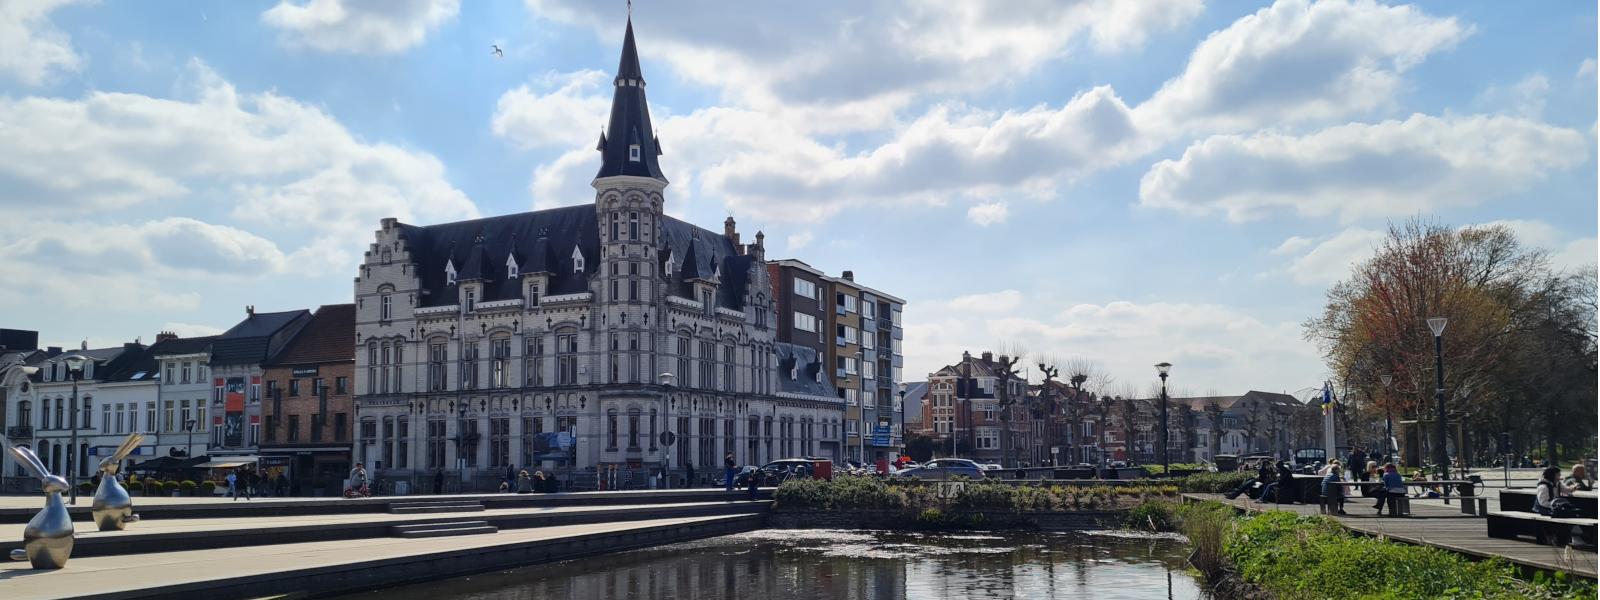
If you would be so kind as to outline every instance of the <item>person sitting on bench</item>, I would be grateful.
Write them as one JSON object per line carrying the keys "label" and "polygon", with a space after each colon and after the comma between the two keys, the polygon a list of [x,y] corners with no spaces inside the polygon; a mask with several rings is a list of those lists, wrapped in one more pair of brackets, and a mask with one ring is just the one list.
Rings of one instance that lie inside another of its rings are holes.
{"label": "person sitting on bench", "polygon": [[1569,495],[1575,491],[1594,491],[1594,486],[1593,481],[1588,478],[1586,472],[1586,467],[1582,464],[1577,464],[1572,467],[1571,473],[1563,482],[1564,495]]}
{"label": "person sitting on bench", "polygon": [[1266,486],[1271,484],[1274,477],[1273,473],[1264,461],[1258,469],[1256,478],[1244,481],[1240,486],[1225,494],[1225,497],[1230,500],[1237,498],[1241,494],[1246,494],[1253,499],[1260,497],[1253,493],[1258,487],[1264,490]]}
{"label": "person sitting on bench", "polygon": [[1323,506],[1321,511],[1325,514],[1331,514],[1335,512],[1340,515],[1347,514],[1343,508],[1344,500],[1344,492],[1343,487],[1340,483],[1343,475],[1342,468],[1335,462],[1321,483],[1322,489]]}
{"label": "person sitting on bench", "polygon": [[1558,480],[1559,474],[1559,467],[1547,467],[1542,472],[1541,479],[1537,482],[1534,509],[1536,513],[1547,516],[1553,516],[1553,503],[1561,494],[1562,486]]}
{"label": "person sitting on bench", "polygon": [[[1406,494],[1406,485],[1403,477],[1393,463],[1385,463],[1384,472],[1381,479],[1383,485],[1376,496],[1377,502],[1375,506],[1378,515],[1382,515],[1386,501],[1391,497],[1403,498]],[[1398,507],[1391,514],[1398,512]]]}

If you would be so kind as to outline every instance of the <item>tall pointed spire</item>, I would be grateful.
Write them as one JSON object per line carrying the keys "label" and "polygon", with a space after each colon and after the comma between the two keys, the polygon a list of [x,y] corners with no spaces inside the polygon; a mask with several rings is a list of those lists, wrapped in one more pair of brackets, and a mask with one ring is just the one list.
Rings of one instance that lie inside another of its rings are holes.
{"label": "tall pointed spire", "polygon": [[645,93],[645,82],[642,75],[630,16],[627,23],[622,52],[614,85],[614,95],[608,126],[602,134],[598,149],[602,154],[602,164],[595,177],[629,176],[647,177],[666,182],[656,159],[661,153],[650,118]]}

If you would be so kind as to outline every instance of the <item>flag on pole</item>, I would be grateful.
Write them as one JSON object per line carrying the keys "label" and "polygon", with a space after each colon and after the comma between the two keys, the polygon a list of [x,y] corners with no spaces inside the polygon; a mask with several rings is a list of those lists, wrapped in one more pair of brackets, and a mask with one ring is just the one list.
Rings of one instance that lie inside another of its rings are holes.
{"label": "flag on pole", "polygon": [[1325,380],[1325,384],[1322,391],[1322,409],[1325,415],[1332,413],[1334,406],[1334,394],[1331,386],[1331,382]]}

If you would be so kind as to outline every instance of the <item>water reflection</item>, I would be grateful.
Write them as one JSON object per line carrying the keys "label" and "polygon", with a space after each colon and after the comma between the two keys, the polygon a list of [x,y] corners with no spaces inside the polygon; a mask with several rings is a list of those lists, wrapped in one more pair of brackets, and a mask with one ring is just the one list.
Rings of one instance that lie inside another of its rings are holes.
{"label": "water reflection", "polygon": [[1112,532],[921,534],[917,533],[831,530],[767,530],[371,592],[355,597],[426,600],[597,599],[750,598],[764,600],[835,598],[862,600],[945,598],[1093,598],[1098,600],[1202,597],[1200,587],[1183,569],[1184,545],[1179,539]]}

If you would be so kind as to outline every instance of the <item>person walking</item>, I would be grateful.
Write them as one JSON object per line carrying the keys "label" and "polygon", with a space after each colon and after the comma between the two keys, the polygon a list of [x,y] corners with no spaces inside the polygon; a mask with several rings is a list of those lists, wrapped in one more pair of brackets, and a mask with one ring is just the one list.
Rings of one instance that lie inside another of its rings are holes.
{"label": "person walking", "polygon": [[444,476],[443,475],[442,469],[436,469],[433,479],[433,493],[438,495],[443,493]]}
{"label": "person walking", "polygon": [[228,488],[228,495],[236,501],[238,498],[238,478],[236,472],[232,471],[229,471],[225,478]]}
{"label": "person walking", "polygon": [[728,452],[725,456],[724,460],[725,478],[725,491],[733,491],[734,485],[734,479],[736,475],[736,463],[734,453]]}
{"label": "person walking", "polygon": [[1368,460],[1367,452],[1361,447],[1356,445],[1348,456],[1348,460],[1343,465],[1349,473],[1352,479],[1356,478],[1360,469],[1362,469]]}
{"label": "person walking", "polygon": [[686,487],[691,488],[696,486],[694,465],[691,462],[686,465],[686,475],[687,483]]}

